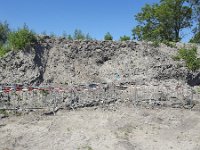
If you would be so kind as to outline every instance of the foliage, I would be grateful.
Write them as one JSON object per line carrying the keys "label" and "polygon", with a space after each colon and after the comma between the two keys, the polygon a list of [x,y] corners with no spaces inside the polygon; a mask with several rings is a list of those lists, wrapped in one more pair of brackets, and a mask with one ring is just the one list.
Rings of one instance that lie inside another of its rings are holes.
{"label": "foliage", "polygon": [[85,35],[84,34],[81,30],[77,29],[74,31],[73,39],[76,40],[84,40],[85,39]]}
{"label": "foliage", "polygon": [[176,43],[174,42],[167,41],[163,41],[163,43],[169,47],[173,48],[177,48]]}
{"label": "foliage", "polygon": [[7,22],[1,23],[0,21],[0,45],[2,45],[6,43],[8,36],[8,35],[10,31],[9,26]]}
{"label": "foliage", "polygon": [[191,21],[192,9],[186,5],[186,0],[160,0],[160,4],[156,4],[150,5],[146,4],[142,9],[140,13],[138,13],[135,17],[139,24],[139,25],[135,27],[132,31],[134,38],[140,40],[157,41],[161,41],[161,42],[166,40],[169,41],[173,41],[177,42],[181,40],[180,33],[182,29],[186,28],[191,26]]}
{"label": "foliage", "polygon": [[130,40],[130,37],[125,35],[120,37],[120,41],[126,41]]}
{"label": "foliage", "polygon": [[153,41],[152,46],[155,47],[159,47],[161,43],[158,41]]}
{"label": "foliage", "polygon": [[200,32],[200,0],[188,0],[189,3],[193,9],[193,14],[194,28],[194,33],[196,34]]}
{"label": "foliage", "polygon": [[69,40],[73,40],[72,36],[70,35],[68,35],[67,38]]}
{"label": "foliage", "polygon": [[196,33],[192,39],[189,41],[192,43],[199,43],[200,45],[200,32]]}
{"label": "foliage", "polygon": [[19,29],[16,31],[10,33],[8,37],[8,42],[12,49],[17,49],[17,50],[21,49],[25,49],[26,47],[30,46],[34,43],[36,42],[36,37],[34,33],[30,30],[29,30],[27,26],[25,25],[23,28]]}
{"label": "foliage", "polygon": [[10,51],[9,47],[7,47],[4,45],[5,46],[0,46],[0,57],[2,57],[7,53]]}
{"label": "foliage", "polygon": [[85,37],[86,40],[92,40],[94,39],[90,36],[89,32]]}
{"label": "foliage", "polygon": [[89,33],[85,34],[79,29],[76,29],[74,32],[73,36],[69,35],[68,35],[67,39],[72,40],[93,40],[93,39],[90,35]]}
{"label": "foliage", "polygon": [[200,58],[197,57],[197,48],[195,47],[191,49],[189,49],[183,48],[178,51],[178,55],[173,58],[176,60],[184,59],[183,60],[185,61],[186,65],[187,68],[193,71],[195,71],[199,69],[200,67]]}
{"label": "foliage", "polygon": [[104,37],[104,40],[113,40],[113,39],[112,35],[108,32],[107,32]]}

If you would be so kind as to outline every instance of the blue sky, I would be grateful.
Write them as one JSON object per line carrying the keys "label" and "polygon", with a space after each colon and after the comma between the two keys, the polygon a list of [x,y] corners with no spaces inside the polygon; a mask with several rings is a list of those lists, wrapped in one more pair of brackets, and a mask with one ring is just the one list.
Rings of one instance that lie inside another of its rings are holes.
{"label": "blue sky", "polygon": [[131,35],[131,30],[137,23],[134,19],[134,15],[136,15],[146,3],[152,3],[159,2],[159,0],[1,0],[0,21],[7,20],[11,28],[16,29],[21,26],[25,23],[33,30],[38,33],[45,32],[49,34],[54,33],[61,36],[64,31],[69,34],[72,34],[75,29],[81,29],[85,33],[90,33],[91,36],[97,39],[102,40],[106,32],[110,32],[116,40],[123,35]]}

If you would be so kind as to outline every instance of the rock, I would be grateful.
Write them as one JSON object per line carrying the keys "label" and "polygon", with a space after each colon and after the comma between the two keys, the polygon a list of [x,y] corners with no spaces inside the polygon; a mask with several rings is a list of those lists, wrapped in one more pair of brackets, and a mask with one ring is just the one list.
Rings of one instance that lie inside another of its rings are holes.
{"label": "rock", "polygon": [[[105,90],[96,91],[96,98],[93,98],[91,93],[84,97],[84,93],[79,94],[79,100],[73,103],[73,107],[94,106],[99,104],[103,101],[107,103],[115,101],[130,101],[135,102],[136,97],[138,103],[144,105],[178,107],[182,107],[186,100],[186,97],[191,97],[191,86],[195,86],[200,85],[199,74],[188,71],[187,68],[172,59],[172,56],[176,54],[177,49],[168,47],[166,45],[162,45],[158,48],[153,47],[151,43],[127,41],[128,42],[102,41],[70,41],[63,38],[58,39],[47,36],[44,36],[42,42],[35,45],[33,49],[28,49],[24,51],[16,52],[11,52],[6,56],[0,60],[0,83],[23,83],[27,82],[34,85],[40,85],[48,83],[59,85],[72,84],[105,83],[109,86],[106,92]],[[199,98],[197,93],[192,96],[196,99],[195,100]],[[116,87],[113,85],[121,85],[120,87]],[[68,97],[71,101],[73,99]]]}

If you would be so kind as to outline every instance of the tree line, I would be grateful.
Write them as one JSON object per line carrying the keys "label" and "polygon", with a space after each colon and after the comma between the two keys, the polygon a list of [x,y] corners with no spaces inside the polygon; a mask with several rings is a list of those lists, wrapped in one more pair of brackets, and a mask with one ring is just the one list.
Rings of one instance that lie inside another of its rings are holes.
{"label": "tree line", "polygon": [[[0,22],[0,57],[4,56],[6,53],[12,50],[22,50],[32,46],[33,44],[37,42],[37,37],[39,36],[43,36],[48,35],[44,32],[41,34],[40,35],[29,29],[29,28],[26,24],[21,28],[16,29],[18,30],[12,30],[9,28],[9,24],[5,21],[6,22]],[[68,34],[67,35],[65,31],[61,37],[65,38],[68,40],[95,40],[95,38],[91,37],[89,33],[86,34],[84,33],[79,29],[75,29],[74,33],[72,35]],[[104,40],[113,40],[113,36],[108,32],[107,32],[104,37]],[[131,37],[123,35],[125,36],[121,36],[120,39],[122,41],[126,41],[131,39],[129,38]],[[57,36],[53,33],[52,33],[47,36],[54,37],[56,37]]]}
{"label": "tree line", "polygon": [[[135,15],[135,18],[138,23],[133,29],[132,32],[133,39],[138,40],[150,41],[155,42],[178,42],[182,39],[186,29],[192,29],[193,36],[190,40],[190,42],[195,43],[200,43],[200,0],[160,0],[159,4],[158,2],[151,5],[147,4],[143,7],[139,13]],[[7,53],[8,51],[12,50],[16,50],[23,49],[34,44],[37,40],[36,33],[29,29],[27,25],[25,25],[21,28],[14,31],[9,28],[9,24],[6,22],[0,22],[0,57]],[[77,28],[72,35],[68,34],[64,32],[62,36],[69,40],[96,40],[88,33],[86,34]],[[113,36],[108,32],[104,35],[104,40],[113,40]],[[131,40],[131,37],[125,35],[120,37],[120,41],[124,41]],[[48,36],[57,36],[52,33]],[[47,35],[44,31],[43,35]]]}

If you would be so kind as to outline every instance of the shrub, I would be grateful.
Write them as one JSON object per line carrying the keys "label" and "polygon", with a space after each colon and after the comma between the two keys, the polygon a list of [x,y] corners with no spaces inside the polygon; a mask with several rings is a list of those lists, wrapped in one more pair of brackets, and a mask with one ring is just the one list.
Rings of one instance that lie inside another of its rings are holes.
{"label": "shrub", "polygon": [[200,43],[200,32],[199,32],[195,34],[193,38],[188,42],[192,43]]}
{"label": "shrub", "polygon": [[93,38],[91,37],[89,33],[87,33],[85,39],[88,40],[93,40]]}
{"label": "shrub", "polygon": [[8,36],[8,35],[10,31],[9,26],[7,22],[1,23],[0,21],[0,45],[2,45],[6,43]]}
{"label": "shrub", "polygon": [[72,36],[70,35],[68,35],[67,38],[69,40],[73,40]]}
{"label": "shrub", "polygon": [[113,39],[112,35],[108,32],[107,32],[104,37],[104,40],[113,40]]}
{"label": "shrub", "polygon": [[130,40],[130,37],[125,35],[120,37],[120,41],[126,41]]}
{"label": "shrub", "polygon": [[152,46],[155,47],[159,47],[161,42],[157,40],[156,40],[152,42]]}
{"label": "shrub", "polygon": [[187,68],[193,71],[195,71],[199,69],[200,67],[200,58],[197,57],[197,48],[195,47],[191,48],[193,49],[189,49],[183,48],[179,50],[177,56],[174,57],[175,60],[178,60],[183,59],[185,61],[186,65]]}
{"label": "shrub", "polygon": [[8,37],[8,42],[12,49],[16,49],[18,50],[20,49],[24,49],[30,46],[37,41],[36,38],[35,34],[30,30],[29,30],[27,26],[25,26],[21,29],[17,29],[19,30],[10,33]]}
{"label": "shrub", "polygon": [[84,34],[81,30],[77,29],[74,31],[74,34],[73,39],[78,40],[85,40],[85,38],[86,38]]}
{"label": "shrub", "polygon": [[0,46],[0,57],[4,57],[3,56],[10,51],[8,47],[4,46]]}
{"label": "shrub", "polygon": [[176,48],[176,43],[174,42],[169,41],[165,40],[162,42],[169,47],[174,48]]}

